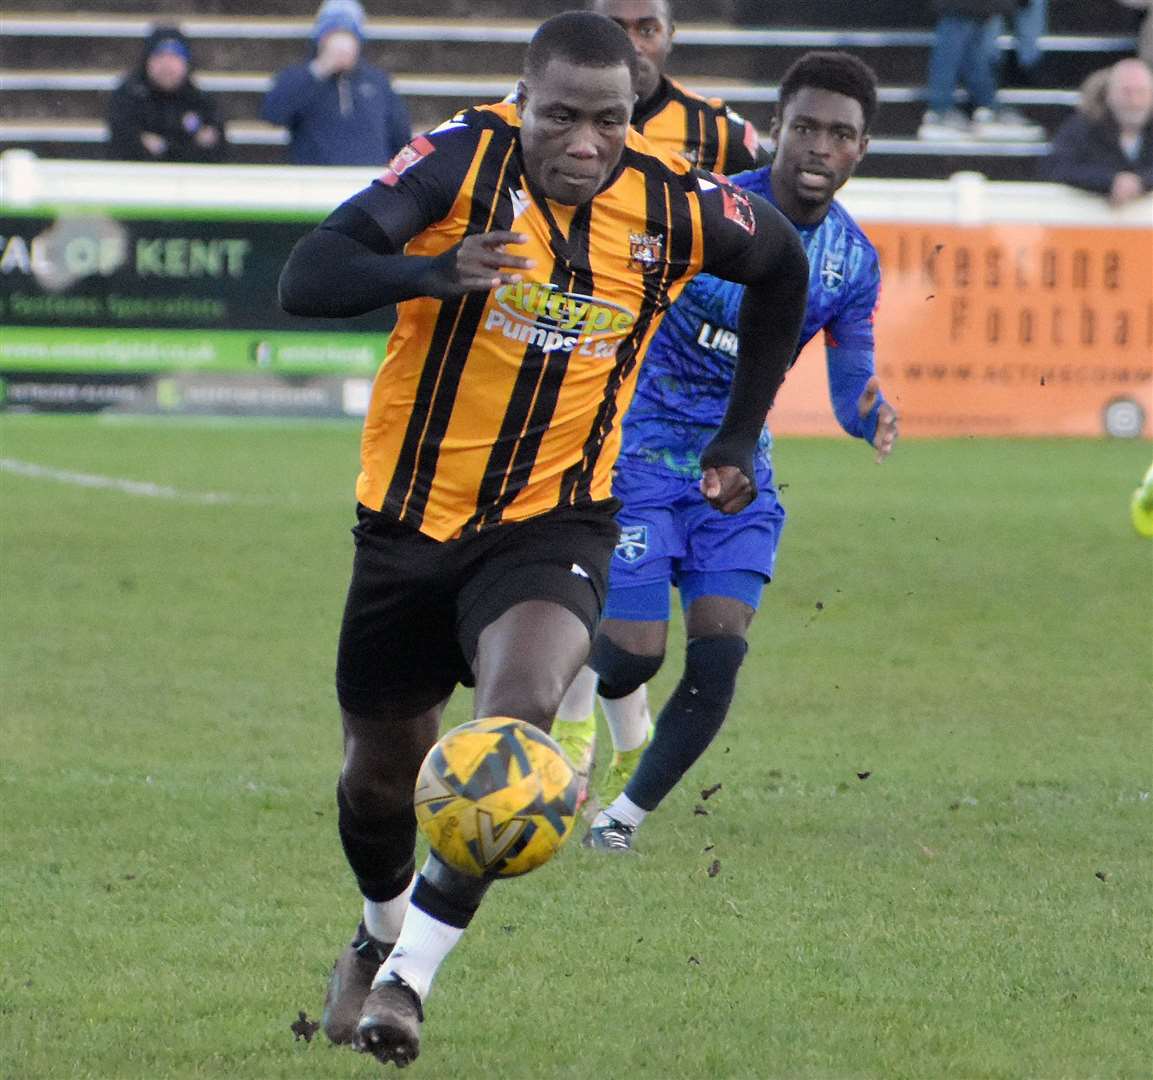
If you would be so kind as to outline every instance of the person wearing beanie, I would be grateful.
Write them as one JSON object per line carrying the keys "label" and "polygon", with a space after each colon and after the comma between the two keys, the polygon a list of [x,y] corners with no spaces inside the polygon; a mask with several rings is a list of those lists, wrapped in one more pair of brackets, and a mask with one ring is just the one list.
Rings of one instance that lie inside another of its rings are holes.
{"label": "person wearing beanie", "polygon": [[290,66],[277,74],[262,106],[262,118],[288,129],[290,136],[288,156],[291,163],[305,165],[356,165],[383,166],[410,140],[411,130],[407,106],[392,88],[388,74],[366,62],[362,55],[365,25],[364,9],[356,0],[325,0],[318,11],[312,31],[313,54],[308,62]]}
{"label": "person wearing beanie", "polygon": [[109,133],[108,156],[114,160],[218,163],[227,157],[228,149],[224,125],[215,101],[195,85],[192,76],[194,67],[187,37],[176,27],[161,26],[154,29],[145,41],[138,66],[124,78],[110,99],[107,115]]}

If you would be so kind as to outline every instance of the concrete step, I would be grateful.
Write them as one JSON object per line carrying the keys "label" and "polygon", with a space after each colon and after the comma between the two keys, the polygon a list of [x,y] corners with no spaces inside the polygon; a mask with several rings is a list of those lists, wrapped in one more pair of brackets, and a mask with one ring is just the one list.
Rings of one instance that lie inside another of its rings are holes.
{"label": "concrete step", "polygon": [[[109,94],[121,80],[118,71],[0,71],[0,93],[5,94],[6,114],[11,120],[98,119],[104,114]],[[430,129],[457,110],[476,103],[500,100],[516,82],[515,73],[478,78],[433,73],[396,76],[393,85],[407,100],[416,130]],[[203,72],[198,75],[199,86],[219,99],[224,116],[231,122],[258,119],[262,98],[272,80],[268,73]],[[722,97],[763,132],[767,132],[778,96],[778,86],[687,75],[686,84],[707,95]],[[925,107],[923,88],[888,86],[880,89],[881,108],[875,133],[914,134]],[[1018,108],[1051,131],[1077,102],[1077,91],[1050,89],[1002,90],[1002,101]]]}
{"label": "concrete step", "polygon": [[[929,4],[912,0],[823,0],[817,3],[782,3],[777,0],[672,0],[673,12],[682,25],[697,21],[728,22],[746,26],[821,27],[839,29],[932,27],[934,18]],[[1133,33],[1141,14],[1109,0],[1049,0],[1049,24],[1054,33]],[[439,16],[480,20],[524,18],[526,7],[522,0],[440,0],[436,7]],[[190,16],[226,16],[236,12],[236,0],[152,0],[147,6],[149,19],[178,19]],[[318,6],[318,0],[245,0],[244,11],[251,16],[290,17],[311,21]],[[428,0],[364,0],[371,21],[387,15],[400,18],[428,16]],[[19,0],[22,13],[68,15],[76,12],[76,0]],[[143,6],[139,0],[99,0],[82,7],[103,13],[139,16]],[[531,14],[537,21],[576,5],[575,0],[534,0]]]}
{"label": "concrete step", "polygon": [[[669,70],[773,83],[800,54],[811,48],[849,48],[869,60],[884,83],[914,86],[924,81],[932,35],[928,30],[775,29],[758,31],[695,23],[681,26]],[[500,20],[376,19],[369,27],[366,57],[393,74],[441,71],[478,75],[520,70],[525,46],[536,24],[520,20]],[[8,69],[48,69],[84,67],[126,71],[138,62],[141,43],[152,23],[139,18],[77,15],[66,17],[11,15],[0,21],[0,67]],[[199,68],[207,70],[275,70],[308,57],[310,24],[307,20],[232,18],[185,18],[180,24],[192,40]],[[1133,49],[1132,39],[1124,35],[1050,35],[1041,40],[1045,53],[1038,79],[1045,85],[1074,88],[1090,71]],[[1003,49],[1011,47],[1011,38],[1002,38]]]}

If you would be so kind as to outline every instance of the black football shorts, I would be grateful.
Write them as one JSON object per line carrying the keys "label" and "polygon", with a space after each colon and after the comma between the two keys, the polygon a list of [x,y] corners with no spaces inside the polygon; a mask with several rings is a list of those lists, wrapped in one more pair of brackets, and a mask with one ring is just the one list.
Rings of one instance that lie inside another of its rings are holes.
{"label": "black football shorts", "polygon": [[337,657],[337,688],[340,704],[348,711],[368,717],[391,698],[447,697],[457,684],[474,685],[472,665],[481,631],[515,605],[528,600],[550,600],[575,613],[594,636],[607,590],[609,561],[618,539],[615,499],[580,507],[563,507],[525,521],[498,525],[466,538],[440,542],[389,516],[359,505],[352,576],[342,623]]}

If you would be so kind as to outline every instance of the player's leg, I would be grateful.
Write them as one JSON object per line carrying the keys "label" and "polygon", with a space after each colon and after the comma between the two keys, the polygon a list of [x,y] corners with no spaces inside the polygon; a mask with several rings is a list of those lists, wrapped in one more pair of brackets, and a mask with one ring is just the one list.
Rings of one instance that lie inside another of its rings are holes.
{"label": "player's leg", "polygon": [[[607,583],[607,563],[616,534],[615,523],[607,512],[559,511],[500,533],[495,546],[485,541],[474,546],[483,558],[474,559],[457,599],[457,634],[463,655],[469,656],[476,689],[475,716],[512,716],[549,729],[564,692],[585,661]],[[409,1062],[419,1053],[421,1008],[439,968],[460,939],[481,903],[490,882],[459,873],[431,854],[417,877],[397,943],[375,978],[357,1027],[360,1044],[383,1061]]]}
{"label": "player's leg", "polygon": [[687,549],[678,566],[677,582],[686,616],[685,669],[676,690],[657,716],[654,737],[622,792],[602,812],[619,826],[610,843],[591,845],[618,852],[630,850],[635,831],[707,749],[725,720],[747,647],[746,635],[766,581],[770,579],[785,513],[778,501],[769,468],[759,476],[760,491],[755,502],[740,515],[724,516],[699,501],[685,514]]}
{"label": "player's leg", "polygon": [[443,703],[422,710],[416,701],[399,715],[386,708],[369,716],[342,709],[345,755],[337,790],[338,826],[342,847],[363,896],[363,915],[352,941],[333,968],[325,1001],[322,1025],[328,1038],[335,1043],[353,1043],[361,1011],[374,979],[399,936],[414,883],[415,818],[411,799],[420,764],[437,737]]}
{"label": "player's leg", "polygon": [[[682,549],[670,505],[691,481],[624,465],[619,466],[612,492],[622,505],[617,517],[620,532],[610,565],[610,586],[603,616],[612,621],[621,605],[645,604],[645,609],[638,617],[626,612],[621,618],[667,621],[669,584],[673,557]],[[562,701],[552,733],[585,778],[586,787],[595,752],[597,678],[592,660],[577,677]],[[600,700],[612,740],[615,755],[610,769],[619,767],[622,754],[636,756],[649,731],[644,696],[635,697],[627,687],[600,693]],[[637,601],[634,589],[648,585],[653,590]],[[655,652],[663,656],[663,629]]]}
{"label": "player's leg", "polygon": [[687,610],[684,672],[675,690],[658,714],[654,737],[625,789],[625,796],[647,813],[656,809],[688,769],[704,754],[723,724],[735,691],[737,676],[747,650],[746,634],[756,610],[763,579],[751,572],[741,571],[726,575],[733,591],[741,590],[743,598],[724,595],[701,595],[692,599]]}
{"label": "player's leg", "polygon": [[454,599],[438,587],[443,577],[444,545],[361,507],[355,533],[356,549],[337,655],[337,688],[343,723],[344,759],[337,790],[338,826],[342,846],[363,897],[362,918],[351,943],[334,966],[325,1003],[324,1030],[334,1043],[355,1042],[357,1021],[377,971],[398,936],[413,884],[416,824],[412,796],[420,763],[436,738],[442,705],[468,669],[455,638]]}
{"label": "player's leg", "polygon": [[581,783],[578,806],[587,800],[589,780],[595,760],[596,746],[596,721],[595,710],[597,675],[590,667],[583,666],[566,691],[558,708],[551,734],[575,766]]}
{"label": "player's leg", "polygon": [[[631,775],[649,743],[649,722],[645,684],[657,673],[663,662],[668,634],[669,586],[666,581],[612,588],[605,611],[613,611],[613,617],[604,620],[593,644],[589,663],[598,673],[598,692],[613,738],[614,752],[606,773],[599,786],[602,792],[618,795]],[[620,827],[631,823],[627,804],[619,804],[616,817],[608,815],[602,805],[583,841],[587,847],[618,846]]]}

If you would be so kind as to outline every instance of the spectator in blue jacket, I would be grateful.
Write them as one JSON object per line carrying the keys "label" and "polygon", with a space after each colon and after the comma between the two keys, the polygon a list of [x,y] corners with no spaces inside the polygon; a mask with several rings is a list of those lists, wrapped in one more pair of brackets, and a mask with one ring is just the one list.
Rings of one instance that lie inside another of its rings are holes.
{"label": "spectator in blue jacket", "polygon": [[1069,116],[1053,138],[1049,157],[1042,163],[1042,175],[1046,179],[1104,195],[1116,206],[1124,205],[1153,190],[1153,71],[1139,58],[1127,58],[1089,77],[1083,85],[1081,102],[1076,112]]}
{"label": "spectator in blue jacket", "polygon": [[267,121],[290,129],[289,161],[303,165],[385,165],[411,138],[411,128],[406,105],[393,89],[387,74],[362,59],[365,19],[363,7],[355,0],[325,0],[318,11],[312,33],[314,52],[311,61],[286,68],[277,75],[263,103],[262,116]]}
{"label": "spectator in blue jacket", "polygon": [[[998,101],[999,48],[997,40],[1004,18],[1013,16],[1020,7],[1028,6],[1031,0],[932,0],[932,7],[938,17],[928,71],[928,106],[918,130],[918,137],[923,140],[936,141],[978,140],[1037,141],[1044,139],[1044,129]],[[972,111],[971,118],[956,105],[954,98],[959,84],[964,85]]]}

